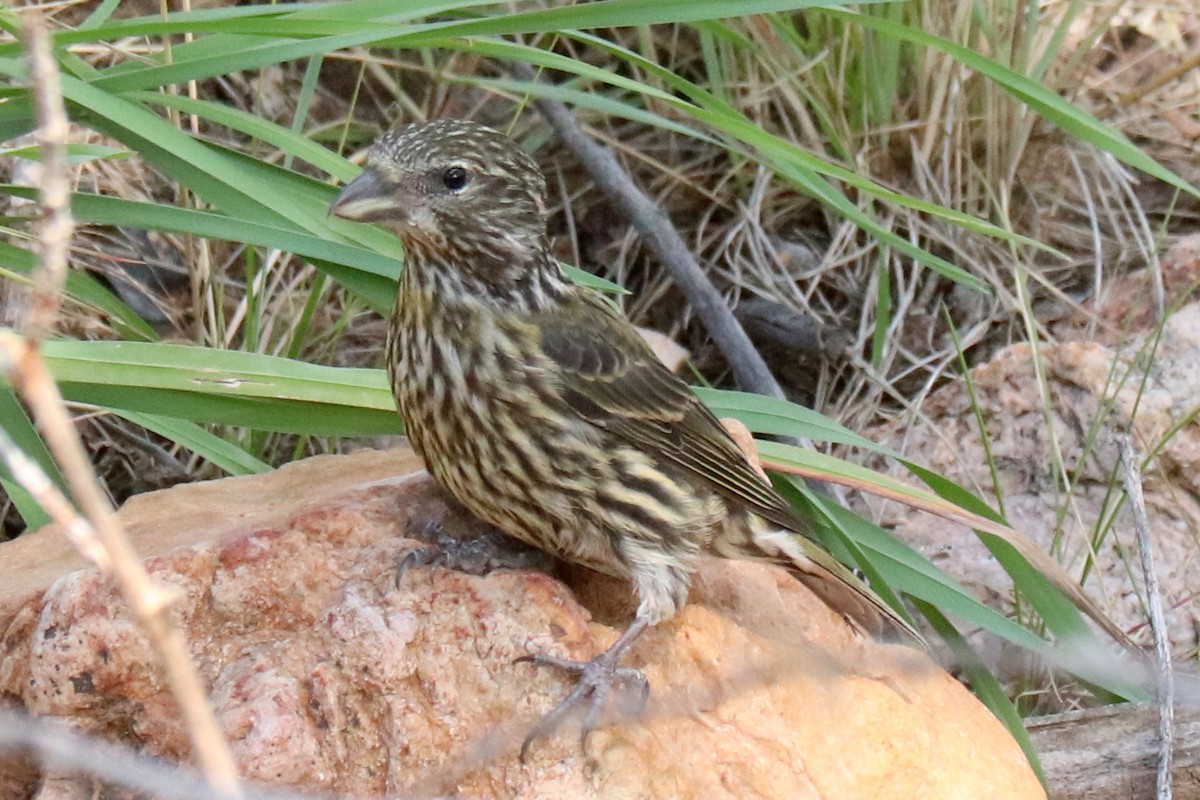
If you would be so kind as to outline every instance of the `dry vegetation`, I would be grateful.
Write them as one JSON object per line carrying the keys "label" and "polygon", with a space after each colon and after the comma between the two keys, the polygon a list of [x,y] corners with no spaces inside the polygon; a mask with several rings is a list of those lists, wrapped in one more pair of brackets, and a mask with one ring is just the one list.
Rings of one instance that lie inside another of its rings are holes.
{"label": "dry vegetation", "polygon": [[[714,61],[723,71],[716,92],[761,126],[858,170],[897,192],[941,204],[1040,240],[1064,258],[976,234],[915,211],[879,210],[867,196],[857,200],[895,231],[983,279],[995,292],[990,298],[955,284],[882,247],[749,159],[682,135],[581,110],[591,133],[614,148],[645,189],[658,199],[753,331],[781,324],[812,334],[798,342],[759,340],[793,395],[854,428],[912,406],[955,367],[960,343],[971,362],[1026,334],[1026,312],[1039,332],[1129,271],[1152,264],[1168,237],[1195,227],[1195,204],[1040,120],[993,85],[938,52],[902,53],[892,95],[873,98],[863,44],[832,43],[809,62],[762,17],[734,21],[729,29],[755,43],[755,58],[676,26],[602,33],[700,84],[712,83]],[[323,363],[376,365],[383,328],[380,318],[287,253],[257,253],[216,241],[92,227],[76,242],[77,263],[104,276],[167,335],[217,346],[296,354]],[[354,154],[391,120],[467,115],[519,133],[541,128],[520,97],[476,79],[501,75],[498,65],[474,55],[433,50],[389,53],[345,52],[324,62],[312,94],[303,91],[307,62],[227,75],[186,89],[290,127],[304,98],[302,129],[334,148]],[[1068,4],[1052,4],[1026,53],[994,54],[1017,67],[1047,58],[1043,81],[1123,131],[1184,179],[1197,183],[1197,71],[1179,73],[1200,34],[1200,15],[1181,3],[1139,12],[1116,3],[1074,20],[1062,41],[1050,40]],[[724,366],[650,256],[571,156],[550,143],[538,151],[559,204],[552,224],[560,256],[632,289],[625,308],[636,321],[666,331],[690,346],[704,375],[720,385]],[[190,199],[133,158],[92,160],[80,168],[80,189],[122,197],[189,203]],[[970,44],[1021,43],[1021,32],[982,31],[963,5],[930,3],[920,20],[925,30]],[[204,122],[200,134],[266,161],[281,162],[284,154]],[[131,40],[86,55],[97,63],[139,57],[161,44]],[[628,73],[630,68],[577,41],[560,40],[555,48],[578,59]],[[63,26],[82,20],[80,4],[47,4]],[[71,334],[103,336],[98,320],[76,317]],[[308,330],[296,329],[314,292],[319,295]],[[126,4],[121,14],[154,13],[149,4]],[[647,109],[673,119],[671,108]],[[654,86],[654,75],[630,75]],[[814,39],[838,31],[813,29]]]}

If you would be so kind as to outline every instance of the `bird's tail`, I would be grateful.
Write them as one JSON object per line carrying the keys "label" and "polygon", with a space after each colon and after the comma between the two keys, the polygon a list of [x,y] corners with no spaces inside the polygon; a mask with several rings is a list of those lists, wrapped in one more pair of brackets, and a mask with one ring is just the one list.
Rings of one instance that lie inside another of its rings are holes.
{"label": "bird's tail", "polygon": [[863,579],[839,562],[818,544],[799,534],[784,530],[775,529],[756,532],[753,538],[758,548],[789,569],[806,586],[831,608],[843,616],[851,625],[865,634],[877,638],[907,638],[925,648],[926,642],[919,632],[901,615],[881,599]]}

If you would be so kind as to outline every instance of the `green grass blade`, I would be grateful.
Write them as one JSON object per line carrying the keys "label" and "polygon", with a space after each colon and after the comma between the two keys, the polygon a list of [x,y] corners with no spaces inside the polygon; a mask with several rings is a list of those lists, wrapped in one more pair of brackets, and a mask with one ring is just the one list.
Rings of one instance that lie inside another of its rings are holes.
{"label": "green grass blade", "polygon": [[[920,555],[885,531],[833,502],[804,488],[799,488],[815,518],[824,520],[831,532],[848,538],[868,554],[873,568],[892,589],[931,604],[946,614],[969,623],[1049,659],[1050,663],[1064,666],[1083,679],[1120,698],[1143,700],[1150,696],[1138,673],[1113,668],[1116,663],[1108,647],[1089,631],[1079,636],[1065,639],[1063,645],[1048,644],[1028,630],[983,604],[959,584]],[[1092,658],[1078,658],[1080,651],[1092,654]]]}
{"label": "green grass blade", "polygon": [[[57,488],[69,497],[65,481],[36,429],[12,391],[7,385],[0,385],[0,426],[18,449],[37,464]],[[0,482],[30,530],[39,528],[52,521],[49,515],[33,497],[14,480],[5,463],[0,460]]]}
{"label": "green grass blade", "polygon": [[263,430],[326,436],[369,436],[398,433],[401,426],[383,370],[335,368],[309,364],[261,354],[176,345],[124,342],[51,340],[43,343],[42,354],[67,399],[119,410],[158,414],[169,408],[173,417],[194,422],[244,426]]}
{"label": "green grass blade", "polygon": [[113,410],[120,416],[176,443],[203,458],[233,476],[259,474],[271,471],[273,467],[249,454],[234,444],[219,437],[192,422],[162,415],[125,410]]}
{"label": "green grass blade", "polygon": [[350,181],[360,170],[348,161],[325,147],[298,133],[251,113],[214,101],[192,99],[184,95],[171,95],[158,92],[133,92],[126,95],[126,99],[150,106],[156,105],[173,109],[185,114],[193,115],[267,143],[341,181]]}
{"label": "green grass blade", "polygon": [[720,417],[733,417],[744,423],[753,433],[774,435],[849,445],[900,458],[898,453],[858,434],[816,411],[789,401],[745,392],[697,387],[692,387],[697,395]]}
{"label": "green grass blade", "polygon": [[[400,15],[393,3],[390,14],[381,13],[388,6],[375,3],[342,3],[338,14],[310,14],[298,19],[289,15],[263,15],[234,22],[228,19],[175,15],[165,20],[148,17],[134,23],[114,24],[56,36],[56,44],[74,42],[81,34],[86,42],[110,36],[163,36],[181,33],[221,32],[216,35],[173,48],[171,64],[129,62],[108,70],[92,84],[111,93],[150,89],[360,47],[423,47],[423,39],[487,35],[491,36],[545,33],[565,30],[673,23],[827,6],[831,0],[662,0],[647,4],[644,0],[602,0],[593,3],[420,24],[408,21],[438,8],[409,4]],[[0,56],[13,57],[15,48],[0,46]],[[443,8],[454,8],[462,4],[445,4]],[[227,32],[238,31],[236,41]],[[364,13],[352,15],[355,6]]]}

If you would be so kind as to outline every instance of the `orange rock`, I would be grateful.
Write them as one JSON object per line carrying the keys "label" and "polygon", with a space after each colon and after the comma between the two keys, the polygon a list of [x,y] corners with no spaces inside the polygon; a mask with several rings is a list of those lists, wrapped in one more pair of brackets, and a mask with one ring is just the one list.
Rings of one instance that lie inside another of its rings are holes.
{"label": "orange rock", "polygon": [[[614,639],[628,609],[628,586],[580,569],[566,570],[575,593],[547,573],[499,569],[481,577],[438,567],[409,570],[395,588],[396,560],[418,544],[407,533],[434,525],[453,531],[475,525],[447,505],[408,450],[310,458],[267,475],[182,486],[132,499],[120,514],[155,578],[184,592],[177,613],[243,775],[272,783],[370,797],[403,793],[458,794],[475,797],[628,798],[1042,798],[1044,793],[1006,730],[961,686],[916,650],[856,640],[844,623],[783,571],[761,564],[706,561],[700,565],[691,601],[674,621],[649,632],[632,651],[629,663],[644,668],[654,690],[642,717],[621,717],[594,735],[588,757],[581,753],[575,731],[535,744],[526,765],[515,757],[526,732],[570,687],[566,676],[512,661],[539,649],[574,658],[588,658]],[[83,566],[57,531],[47,529],[0,546],[6,581],[0,593],[0,691],[36,713],[64,718],[77,728],[173,759],[187,759],[188,740],[152,656],[108,580]]]}

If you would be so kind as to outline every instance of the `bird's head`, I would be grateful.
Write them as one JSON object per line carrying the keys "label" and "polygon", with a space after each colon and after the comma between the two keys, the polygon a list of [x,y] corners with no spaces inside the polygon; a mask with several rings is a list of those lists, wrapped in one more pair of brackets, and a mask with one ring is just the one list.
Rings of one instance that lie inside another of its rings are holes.
{"label": "bird's head", "polygon": [[331,214],[353,220],[385,223],[397,231],[408,249],[428,250],[465,259],[512,261],[515,255],[536,248],[545,235],[546,195],[544,178],[534,161],[508,137],[486,126],[464,120],[439,120],[400,127],[384,134],[370,148],[365,170],[342,190],[329,209]]}

